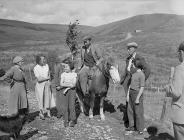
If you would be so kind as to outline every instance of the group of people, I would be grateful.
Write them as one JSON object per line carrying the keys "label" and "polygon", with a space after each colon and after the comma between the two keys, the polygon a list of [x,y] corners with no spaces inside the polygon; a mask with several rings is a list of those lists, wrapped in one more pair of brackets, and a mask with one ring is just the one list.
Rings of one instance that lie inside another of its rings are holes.
{"label": "group of people", "polygon": [[[103,51],[99,48],[91,44],[92,37],[88,36],[84,38],[84,45],[81,49],[81,59],[82,63],[81,68],[78,75],[75,70],[74,63],[68,59],[60,60],[60,63],[56,66],[55,73],[56,101],[56,105],[58,112],[57,116],[59,119],[62,115],[64,119],[64,125],[65,127],[69,126],[74,127],[77,122],[76,117],[75,106],[76,94],[75,87],[77,79],[82,77],[83,83],[86,83],[81,87],[85,96],[88,97],[89,95],[88,88],[89,84],[89,80],[93,75],[95,70],[103,59]],[[124,74],[122,75],[120,84],[123,86],[126,94],[126,100],[127,114],[128,118],[127,121],[129,126],[126,130],[126,135],[130,135],[136,132],[139,135],[143,134],[144,124],[144,107],[143,109],[144,91],[145,83],[148,78],[150,74],[150,67],[143,57],[137,54],[138,43],[132,42],[127,44],[128,56],[126,60],[126,66]],[[172,118],[175,137],[178,140],[184,139],[184,92],[184,43],[181,43],[178,49],[178,57],[181,64],[175,68],[175,70],[172,69],[172,73],[169,79],[169,83],[166,87],[166,91],[168,96],[172,97],[172,114],[174,115]],[[14,66],[11,67],[9,71],[5,73],[5,75],[0,78],[0,80],[6,80],[10,82],[11,88],[11,92],[8,103],[8,114],[26,114],[28,111],[28,107],[27,90],[23,64],[23,57],[18,56],[13,59]],[[35,87],[35,92],[38,102],[39,109],[40,111],[39,115],[40,119],[45,119],[46,116],[51,118],[50,110],[52,106],[53,96],[50,79],[50,73],[48,64],[46,63],[46,59],[44,55],[40,55],[36,57],[36,64],[33,70],[37,81]]]}

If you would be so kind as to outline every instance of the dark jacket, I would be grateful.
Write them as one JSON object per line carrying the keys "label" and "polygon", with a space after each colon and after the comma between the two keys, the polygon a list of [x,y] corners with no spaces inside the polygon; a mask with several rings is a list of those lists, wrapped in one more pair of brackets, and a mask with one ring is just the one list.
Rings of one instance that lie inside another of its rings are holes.
{"label": "dark jacket", "polygon": [[[120,83],[124,86],[125,91],[127,94],[128,87],[130,83],[131,75],[137,71],[137,68],[133,68],[133,67],[130,68],[130,72],[128,71],[127,70],[127,66],[128,68],[129,61],[131,57],[130,55],[128,58],[127,56],[126,63],[126,68],[124,74],[122,75]],[[145,79],[147,80],[151,72],[150,66],[147,64],[144,58],[144,57],[141,56],[136,53],[134,60],[139,59],[140,59],[143,65],[143,71],[145,75]]]}
{"label": "dark jacket", "polygon": [[[89,47],[91,47],[91,51],[94,59],[96,63],[98,63],[102,61],[103,59],[103,50],[100,48],[96,46],[92,45]],[[82,63],[81,61],[81,68],[84,64],[84,56],[85,50],[82,46],[81,49],[81,59]]]}

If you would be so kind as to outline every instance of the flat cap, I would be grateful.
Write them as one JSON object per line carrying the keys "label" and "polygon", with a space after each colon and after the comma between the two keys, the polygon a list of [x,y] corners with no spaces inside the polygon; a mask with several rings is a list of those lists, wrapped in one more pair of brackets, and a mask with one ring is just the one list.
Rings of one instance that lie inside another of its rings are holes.
{"label": "flat cap", "polygon": [[83,39],[83,41],[88,40],[90,40],[91,42],[92,38],[89,34],[87,37],[86,35]]}
{"label": "flat cap", "polygon": [[23,61],[23,58],[21,56],[17,56],[13,59],[13,63],[16,64],[19,62]]}
{"label": "flat cap", "polygon": [[138,44],[136,42],[132,42],[127,44],[127,49],[132,48],[130,47],[138,48]]}

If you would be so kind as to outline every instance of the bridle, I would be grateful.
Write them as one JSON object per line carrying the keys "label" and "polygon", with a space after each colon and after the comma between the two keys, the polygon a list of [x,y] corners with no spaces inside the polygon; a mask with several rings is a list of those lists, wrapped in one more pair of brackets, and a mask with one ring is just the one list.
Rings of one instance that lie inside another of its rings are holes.
{"label": "bridle", "polygon": [[[108,66],[102,66],[102,68],[99,67],[101,66],[95,65],[104,76],[104,77],[108,78],[112,80],[112,77],[108,74],[106,74],[110,72],[107,72],[107,69],[111,70],[108,68],[106,67]],[[106,64],[101,64],[104,65],[108,65]],[[104,70],[103,71],[103,69],[104,69]]]}

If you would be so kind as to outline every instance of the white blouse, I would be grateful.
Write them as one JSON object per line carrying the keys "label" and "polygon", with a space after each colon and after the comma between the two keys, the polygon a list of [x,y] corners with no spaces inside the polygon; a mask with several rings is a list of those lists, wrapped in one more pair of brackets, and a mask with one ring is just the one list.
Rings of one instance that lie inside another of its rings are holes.
{"label": "white blouse", "polygon": [[43,66],[41,66],[37,64],[34,68],[33,70],[36,77],[38,78],[39,77],[48,78],[49,74],[49,68],[48,64],[47,64]]}
{"label": "white blouse", "polygon": [[77,73],[74,72],[70,72],[66,73],[68,72],[64,72],[61,74],[61,78],[60,85],[66,87],[75,87],[77,77]]}

